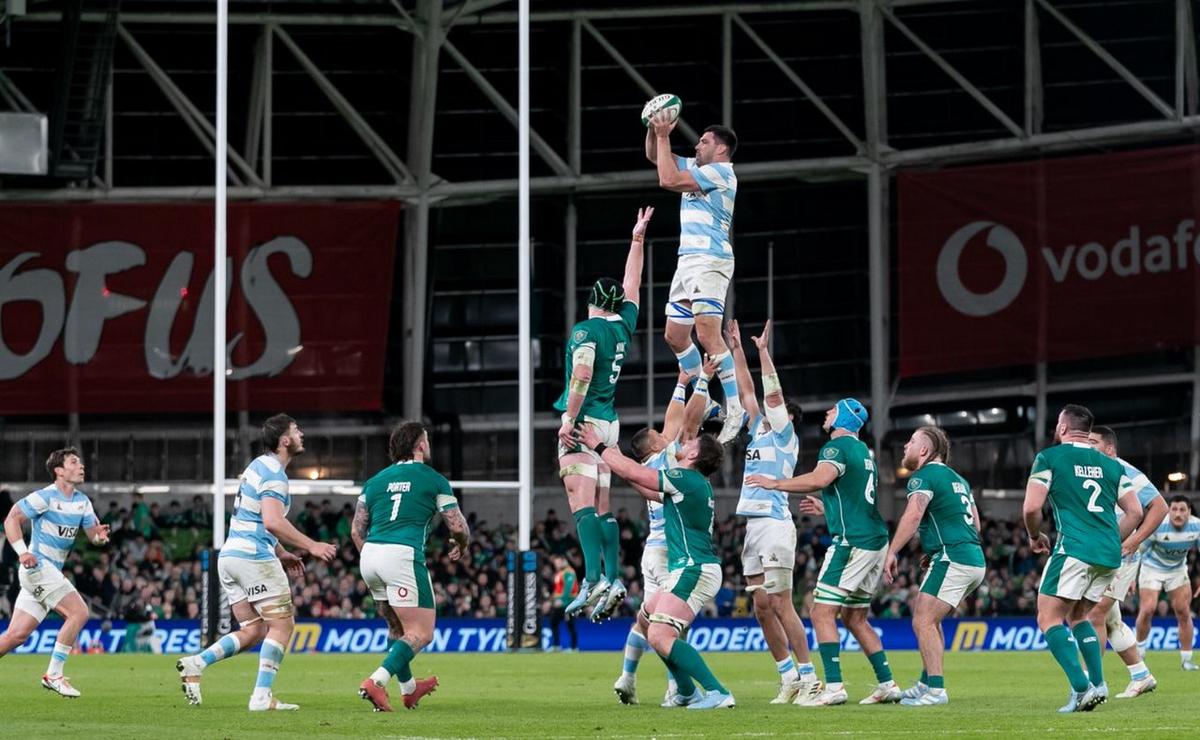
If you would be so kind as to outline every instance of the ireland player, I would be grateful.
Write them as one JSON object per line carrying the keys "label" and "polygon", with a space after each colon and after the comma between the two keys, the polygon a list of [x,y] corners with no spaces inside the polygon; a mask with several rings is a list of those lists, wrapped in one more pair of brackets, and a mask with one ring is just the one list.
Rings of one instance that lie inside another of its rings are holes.
{"label": "ireland player", "polygon": [[227,539],[222,547],[218,561],[219,578],[239,628],[196,655],[184,657],[176,663],[188,703],[201,704],[200,677],[205,668],[262,642],[256,683],[248,705],[250,711],[296,710],[299,706],[278,701],[271,690],[294,627],[294,609],[288,575],[297,578],[305,573],[301,557],[285,550],[280,541],[327,563],[337,554],[335,545],[313,541],[297,529],[286,517],[291,504],[286,467],[303,449],[303,433],[291,417],[281,413],[266,419],[262,428],[262,438],[266,452],[251,462],[242,474]]}
{"label": "ireland player", "polygon": [[801,512],[825,516],[834,541],[827,550],[818,578],[811,617],[824,667],[826,686],[823,692],[810,700],[809,705],[840,705],[848,700],[840,667],[840,638],[835,619],[840,615],[846,627],[860,643],[873,668],[879,684],[860,704],[895,703],[901,699],[880,639],[867,620],[867,613],[881,580],[888,541],[888,530],[876,507],[876,467],[869,448],[857,436],[869,415],[859,400],[846,397],[827,411],[823,427],[832,437],[820,450],[815,468],[806,475],[779,481],[760,474],[747,477],[744,484],[767,489],[804,493],[822,492],[822,501],[808,495],[799,503]]}
{"label": "ireland player", "polygon": [[[45,466],[54,483],[24,497],[12,507],[3,524],[7,540],[19,558],[18,576],[21,589],[13,605],[12,616],[7,629],[0,637],[0,657],[23,645],[51,610],[57,612],[65,620],[58,630],[48,668],[40,681],[43,687],[64,697],[75,698],[81,695],[63,674],[65,663],[88,616],[88,608],[73,584],[64,577],[62,568],[73,546],[78,531],[83,528],[92,544],[103,545],[108,543],[109,525],[99,524],[90,499],[76,487],[85,481],[85,467],[77,448],[64,448],[50,453]],[[31,541],[28,547],[24,539],[23,525],[30,523]]]}
{"label": "ireland player", "polygon": [[[1111,582],[1121,561],[1121,543],[1142,519],[1142,507],[1122,464],[1094,449],[1088,440],[1094,417],[1087,408],[1069,403],[1059,413],[1055,433],[1057,445],[1043,450],[1035,457],[1022,508],[1032,553],[1051,553],[1050,541],[1043,529],[1042,507],[1048,498],[1054,510],[1058,539],[1043,571],[1037,605],[1037,620],[1052,653],[1069,680],[1072,691],[1067,703],[1058,712],[1088,711],[1107,700],[1108,690],[1103,676],[1102,655],[1098,636],[1087,617]],[[1126,513],[1119,524],[1115,512],[1117,505]],[[1088,670],[1085,675],[1078,659],[1081,652]]]}
{"label": "ireland player", "polygon": [[[661,433],[650,427],[637,431],[631,443],[635,457],[650,470],[667,470],[678,465],[677,456],[681,447],[696,436],[709,403],[707,387],[709,380],[716,370],[715,365],[706,362],[691,398],[685,405],[686,391],[689,376],[681,370],[677,385],[666,411]],[[669,563],[663,505],[651,491],[639,490],[645,497],[649,520],[649,531],[644,545],[641,566],[643,581],[643,602],[641,611],[646,617],[654,611],[660,593],[666,589],[669,576]],[[627,636],[623,657],[623,669],[613,688],[619,700],[625,704],[637,704],[636,687],[636,671],[642,655],[649,645],[646,639],[646,629],[642,619],[636,619]],[[668,686],[662,707],[677,706],[678,680],[668,671]]]}
{"label": "ireland player", "polygon": [[1193,596],[1188,573],[1187,553],[1200,542],[1200,518],[1193,516],[1189,500],[1180,494],[1170,499],[1169,516],[1148,539],[1143,549],[1141,568],[1138,579],[1139,595],[1139,610],[1137,618],[1137,638],[1142,651],[1147,647],[1150,626],[1160,593],[1166,591],[1178,623],[1181,662],[1182,670],[1191,671],[1200,669],[1192,660],[1194,635],[1190,602]]}
{"label": "ireland player", "polygon": [[[736,513],[747,518],[742,556],[743,572],[753,599],[755,615],[776,665],[781,684],[779,693],[771,703],[807,705],[822,690],[809,654],[807,633],[793,603],[792,593],[797,535],[786,492],[743,484]],[[770,320],[764,326],[760,337],[751,337],[758,351],[763,382],[764,402],[760,407],[742,346],[737,322],[731,320],[726,338],[734,357],[742,403],[750,423],[751,440],[745,452],[745,476],[760,475],[776,480],[792,478],[800,447],[793,423],[801,416],[800,406],[785,400],[779,378],[769,353]]]}
{"label": "ireland player", "polygon": [[[722,583],[721,561],[712,540],[714,510],[713,493],[707,477],[720,468],[724,449],[711,435],[701,435],[681,446],[676,456],[677,466],[664,470],[652,470],[623,455],[618,448],[605,446],[594,428],[584,427],[581,437],[584,444],[598,453],[614,472],[634,485],[643,497],[662,501],[669,563],[669,576],[665,589],[659,594],[652,614],[638,613],[650,643],[679,683],[677,705],[695,709],[730,708],[735,705],[734,697],[716,678],[698,652],[679,636],[691,623],[701,608],[714,598]],[[699,682],[706,692],[702,697],[694,682]]]}
{"label": "ireland player", "polygon": [[[587,319],[574,325],[566,343],[565,354],[566,387],[554,406],[563,416],[558,435],[559,474],[564,483],[584,558],[585,576],[577,598],[566,608],[566,616],[571,617],[585,606],[595,606],[611,587],[618,602],[624,597],[625,589],[619,580],[619,528],[609,509],[610,470],[593,454],[579,445],[575,435],[577,427],[595,427],[604,443],[616,445],[619,434],[619,422],[614,406],[615,388],[636,327],[643,256],[644,234],[655,209],[649,207],[639,210],[626,263],[623,284],[603,277],[594,284],[589,300]],[[603,554],[604,574],[600,569]]]}
{"label": "ireland player", "polygon": [[666,307],[665,341],[676,354],[681,367],[692,376],[698,375],[702,364],[700,352],[691,340],[693,324],[706,353],[718,364],[718,373],[725,396],[726,417],[718,440],[725,444],[736,436],[744,422],[733,359],[721,333],[725,299],[734,270],[734,257],[730,232],[737,190],[737,180],[731,160],[737,146],[737,137],[731,129],[718,125],[708,126],[696,144],[694,158],[674,157],[671,153],[669,136],[675,125],[664,112],[652,116],[645,142],[645,153],[648,160],[656,164],[660,187],[681,194],[679,256]]}
{"label": "ireland player", "polygon": [[363,484],[352,525],[352,537],[361,551],[361,575],[381,610],[389,606],[403,636],[393,640],[383,664],[360,684],[360,696],[372,703],[376,711],[392,712],[385,686],[393,675],[399,681],[405,708],[414,709],[423,696],[434,691],[438,683],[436,676],[415,681],[409,664],[432,639],[436,618],[435,602],[425,554],[426,542],[433,518],[440,512],[454,541],[448,556],[453,562],[467,552],[470,531],[448,481],[427,463],[431,458],[431,446],[427,430],[421,422],[402,422],[393,429],[389,441],[389,453],[393,463]]}
{"label": "ireland player", "polygon": [[908,501],[888,550],[884,565],[884,581],[889,584],[895,579],[898,554],[918,531],[923,550],[930,563],[921,583],[912,621],[922,658],[922,676],[915,686],[903,692],[901,703],[907,706],[925,706],[947,704],[949,700],[944,686],[943,657],[945,640],[941,621],[983,582],[986,564],[978,533],[979,514],[968,482],[949,466],[950,444],[947,434],[936,425],[917,428],[905,445],[902,465],[913,472],[908,484]]}
{"label": "ireland player", "polygon": [[[1122,561],[1119,569],[1098,603],[1089,614],[1089,619],[1097,632],[1102,651],[1106,638],[1125,663],[1130,673],[1130,682],[1126,690],[1116,695],[1116,698],[1132,698],[1154,690],[1157,684],[1138,651],[1134,633],[1121,618],[1120,604],[1129,592],[1138,573],[1140,559],[1139,546],[1154,533],[1167,514],[1167,504],[1157,489],[1143,473],[1118,456],[1116,433],[1108,426],[1094,426],[1088,440],[1095,448],[1123,465],[1143,507],[1144,515],[1136,530],[1128,536],[1122,544]],[[1118,520],[1124,513],[1117,511]]]}

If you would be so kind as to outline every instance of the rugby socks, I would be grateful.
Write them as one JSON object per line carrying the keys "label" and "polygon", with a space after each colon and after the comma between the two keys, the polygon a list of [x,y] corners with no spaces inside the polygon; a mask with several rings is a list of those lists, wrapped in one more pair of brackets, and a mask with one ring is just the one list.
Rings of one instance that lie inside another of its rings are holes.
{"label": "rugby socks", "polygon": [[260,652],[258,673],[254,691],[255,695],[270,694],[280,664],[284,656],[284,649],[283,645],[274,640],[268,638],[263,641]]}
{"label": "rugby socks", "polygon": [[694,378],[700,375],[702,370],[702,360],[700,352],[694,343],[689,342],[688,348],[683,353],[676,353],[677,360],[682,370],[690,376]]}
{"label": "rugby socks", "polygon": [[932,676],[927,676],[927,680],[923,681],[930,689],[940,690],[944,689],[944,677],[939,675],[934,675]]}
{"label": "rugby socks", "polygon": [[229,634],[224,636],[219,640],[211,645],[198,655],[203,662],[207,666],[236,654],[241,650],[241,644],[236,634]]}
{"label": "rugby socks", "polygon": [[799,674],[792,658],[789,656],[784,659],[776,662],[777,670],[780,676],[781,683],[785,684],[799,680]]}
{"label": "rugby socks", "polygon": [[840,662],[840,644],[836,642],[823,643],[818,646],[824,669],[825,680],[826,684],[841,684],[843,680]]}
{"label": "rugby socks", "polygon": [[[386,685],[388,678],[393,675],[397,677],[403,693],[411,693],[415,688],[415,682],[412,675],[410,665],[415,653],[410,645],[404,640],[397,640],[389,651],[380,668],[371,674],[371,679],[381,686]],[[407,685],[411,685],[413,687],[405,690]]]}
{"label": "rugby socks", "polygon": [[637,670],[639,662],[643,654],[648,647],[645,637],[635,630],[631,629],[627,637],[624,652],[623,676],[633,677]]}
{"label": "rugby socks", "polygon": [[1072,628],[1072,632],[1079,646],[1087,671],[1088,677],[1092,685],[1099,686],[1104,683],[1102,654],[1099,637],[1090,621],[1084,620]]}
{"label": "rugby socks", "polygon": [[1127,667],[1132,681],[1141,680],[1149,677],[1150,672],[1144,661],[1139,661],[1138,663],[1128,666]]}
{"label": "rugby socks", "polygon": [[816,678],[816,673],[814,665],[810,662],[800,663],[796,664],[799,675],[801,679]]}
{"label": "rugby socks", "polygon": [[711,359],[718,363],[718,375],[725,397],[725,403],[728,413],[741,408],[734,364],[731,352],[727,350]]}
{"label": "rugby socks", "polygon": [[928,685],[929,681],[929,676],[927,670],[923,669],[920,675],[918,682],[922,684]]}
{"label": "rugby socks", "polygon": [[618,523],[610,511],[602,515],[597,515],[597,519],[602,538],[604,565],[603,569],[605,578],[611,583],[615,583],[620,577],[620,532]]}
{"label": "rugby socks", "polygon": [[585,579],[590,585],[594,585],[600,580],[601,572],[600,566],[602,542],[602,533],[594,507],[586,507],[574,512],[574,517],[581,548],[583,552],[585,571]]}
{"label": "rugby socks", "polygon": [[893,680],[893,675],[884,650],[881,650],[873,654],[867,656],[874,670],[878,683],[886,683]]}
{"label": "rugby socks", "polygon": [[1188,662],[1192,661],[1193,655],[1193,651],[1189,649],[1190,650],[1181,650],[1180,653],[1181,658],[1181,662]]}
{"label": "rugby socks", "polygon": [[[707,691],[716,691],[726,694],[730,692],[718,681],[701,656],[691,645],[682,640],[676,639],[672,646],[669,658],[670,662],[679,669],[673,672],[679,677],[686,674],[696,681]],[[680,694],[687,696],[683,692],[681,683]]]}
{"label": "rugby socks", "polygon": [[1059,624],[1052,627],[1045,632],[1045,637],[1051,653],[1064,672],[1073,690],[1081,693],[1087,690],[1089,686],[1088,678],[1084,673],[1079,661],[1079,653],[1076,642],[1071,633],[1064,625]]}
{"label": "rugby socks", "polygon": [[56,641],[54,645],[51,658],[46,674],[47,676],[56,677],[62,676],[66,660],[70,654],[71,646]]}

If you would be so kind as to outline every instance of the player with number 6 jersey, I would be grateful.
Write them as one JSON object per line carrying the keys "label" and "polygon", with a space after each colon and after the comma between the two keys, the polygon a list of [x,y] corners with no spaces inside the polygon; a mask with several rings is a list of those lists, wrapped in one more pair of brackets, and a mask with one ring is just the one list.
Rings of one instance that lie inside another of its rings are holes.
{"label": "player with number 6 jersey", "polygon": [[[1050,540],[1042,530],[1044,502],[1050,501],[1057,530],[1057,541],[1043,571],[1037,606],[1039,628],[1044,632],[1049,648],[1069,680],[1072,691],[1060,713],[1087,711],[1108,700],[1108,689],[1104,679],[1101,648],[1098,634],[1086,617],[1108,588],[1121,562],[1121,543],[1141,522],[1143,510],[1124,465],[1093,448],[1089,439],[1094,417],[1088,408],[1068,403],[1059,414],[1055,434],[1056,445],[1040,452],[1035,458],[1027,485],[1023,511],[1032,553],[1050,553]],[[1118,524],[1115,511],[1118,504],[1125,513]],[[1087,668],[1085,675],[1079,660],[1081,652]]]}
{"label": "player with number 6 jersey", "polygon": [[434,596],[425,553],[427,538],[435,516],[440,513],[448,526],[452,542],[449,558],[456,561],[466,552],[470,532],[447,479],[430,466],[431,445],[427,429],[421,422],[400,422],[389,437],[389,453],[393,463],[366,482],[359,497],[352,526],[352,538],[361,552],[360,572],[382,616],[389,624],[388,654],[380,666],[360,684],[359,695],[370,702],[376,711],[392,711],[386,688],[392,676],[398,679],[405,708],[414,709],[423,696],[434,691],[438,684],[437,677],[415,680],[411,670],[412,660],[432,639],[436,616]]}
{"label": "player with number 6 jersey", "polygon": [[823,514],[833,539],[819,573],[811,616],[825,672],[825,689],[806,705],[840,705],[848,700],[840,665],[840,637],[836,622],[839,616],[860,644],[874,670],[878,685],[859,704],[896,703],[902,699],[879,637],[866,619],[869,605],[881,582],[889,532],[876,507],[876,467],[871,451],[857,436],[869,418],[868,412],[859,400],[845,397],[827,411],[823,426],[831,438],[820,450],[815,468],[805,475],[779,481],[760,475],[747,476],[744,485],[808,494],[822,491],[821,500],[807,495],[800,503],[801,513]]}

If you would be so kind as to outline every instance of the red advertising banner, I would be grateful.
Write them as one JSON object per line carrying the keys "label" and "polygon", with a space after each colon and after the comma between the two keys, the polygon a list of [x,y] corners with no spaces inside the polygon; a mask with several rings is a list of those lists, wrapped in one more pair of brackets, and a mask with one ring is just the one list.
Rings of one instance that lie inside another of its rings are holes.
{"label": "red advertising banner", "polygon": [[[39,413],[202,412],[211,410],[213,347],[213,208],[205,204],[0,204],[0,414]],[[399,203],[230,204],[228,219],[228,405],[233,410],[373,410],[380,409]]]}
{"label": "red advertising banner", "polygon": [[1190,346],[1200,341],[1197,297],[1200,293],[1200,146],[1186,146],[1124,153],[902,174],[898,177],[900,372],[905,376],[1142,352],[1158,348]]}

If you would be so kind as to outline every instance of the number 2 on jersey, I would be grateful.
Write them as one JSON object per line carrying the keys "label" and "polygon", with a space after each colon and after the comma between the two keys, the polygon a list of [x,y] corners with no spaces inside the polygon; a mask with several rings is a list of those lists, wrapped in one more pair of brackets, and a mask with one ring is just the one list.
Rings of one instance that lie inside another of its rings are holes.
{"label": "number 2 on jersey", "polygon": [[390,519],[389,521],[393,521],[397,518],[403,494],[398,492],[390,497],[393,503]]}
{"label": "number 2 on jersey", "polygon": [[1100,506],[1096,503],[1099,496],[1102,492],[1102,487],[1097,481],[1089,479],[1082,483],[1083,488],[1088,491],[1092,491],[1088,502],[1087,509],[1089,512],[1100,513],[1104,513],[1104,508]]}

